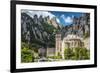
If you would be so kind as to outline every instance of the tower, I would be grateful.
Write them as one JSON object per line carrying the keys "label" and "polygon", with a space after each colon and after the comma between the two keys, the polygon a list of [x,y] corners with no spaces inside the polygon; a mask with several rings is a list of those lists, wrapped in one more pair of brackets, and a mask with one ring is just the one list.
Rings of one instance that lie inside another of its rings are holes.
{"label": "tower", "polygon": [[58,53],[61,55],[62,53],[62,46],[61,35],[62,34],[58,33],[55,35],[56,39],[56,48],[55,53],[57,57]]}

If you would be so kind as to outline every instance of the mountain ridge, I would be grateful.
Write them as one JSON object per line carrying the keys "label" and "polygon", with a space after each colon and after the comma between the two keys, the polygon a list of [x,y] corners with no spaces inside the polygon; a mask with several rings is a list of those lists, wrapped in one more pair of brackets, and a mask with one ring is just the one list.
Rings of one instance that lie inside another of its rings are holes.
{"label": "mountain ridge", "polygon": [[[62,36],[62,39],[68,35],[69,34],[74,34],[79,36],[83,38],[85,38],[89,37],[90,33],[90,22],[89,24],[90,15],[88,13],[83,15],[82,16],[78,18],[74,17],[73,24],[68,25],[64,26],[64,27],[57,23],[56,18],[50,19],[49,16],[43,18],[42,15],[39,17],[36,15],[33,16],[33,18],[28,15],[28,14],[23,12],[22,14],[21,12],[21,32],[22,30],[21,34],[22,38],[21,36],[22,42],[25,42],[32,45],[32,43],[34,48],[34,45],[37,49],[38,48],[42,46],[43,47],[47,47],[45,46],[51,47],[55,47],[55,34],[58,32],[60,32]],[[38,47],[36,47],[37,45]]]}

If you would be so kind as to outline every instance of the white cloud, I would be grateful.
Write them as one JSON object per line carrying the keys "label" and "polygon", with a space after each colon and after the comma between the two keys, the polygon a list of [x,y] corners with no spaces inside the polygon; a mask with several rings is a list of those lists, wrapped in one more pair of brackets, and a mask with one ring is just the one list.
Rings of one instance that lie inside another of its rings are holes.
{"label": "white cloud", "polygon": [[69,16],[65,17],[65,15],[61,15],[62,20],[63,19],[65,23],[69,23],[68,24],[73,22],[73,18]]}
{"label": "white cloud", "polygon": [[61,18],[65,19],[65,15],[61,15]]}
{"label": "white cloud", "polygon": [[65,18],[65,22],[68,23],[72,23],[73,21],[73,19],[72,18],[68,16],[69,17]]}
{"label": "white cloud", "polygon": [[60,21],[57,17],[56,20],[59,24],[60,22]]}
{"label": "white cloud", "polygon": [[26,10],[21,11],[24,12],[28,14],[32,17],[36,14],[39,18],[41,14],[44,18],[45,17],[49,16],[50,18],[50,19],[56,16],[51,13],[47,11],[38,11]]}

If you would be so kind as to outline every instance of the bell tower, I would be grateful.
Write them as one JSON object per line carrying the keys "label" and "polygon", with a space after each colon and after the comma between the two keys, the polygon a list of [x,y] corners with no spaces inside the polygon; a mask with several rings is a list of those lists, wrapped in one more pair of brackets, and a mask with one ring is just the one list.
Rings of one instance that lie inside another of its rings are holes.
{"label": "bell tower", "polygon": [[61,35],[62,34],[58,33],[54,36],[56,37],[55,41],[56,39],[56,47],[55,52],[56,56],[57,56],[59,52],[61,55],[62,51],[62,46]]}

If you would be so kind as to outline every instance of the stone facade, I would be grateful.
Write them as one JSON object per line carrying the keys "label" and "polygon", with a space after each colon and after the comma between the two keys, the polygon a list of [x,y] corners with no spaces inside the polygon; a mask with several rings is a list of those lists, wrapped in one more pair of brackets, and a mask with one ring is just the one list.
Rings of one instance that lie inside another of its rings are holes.
{"label": "stone facade", "polygon": [[47,58],[49,56],[55,56],[55,48],[47,48],[46,54]]}
{"label": "stone facade", "polygon": [[46,56],[46,52],[47,50],[46,49],[42,47],[43,48],[39,48],[38,51],[40,57],[45,57]]}
{"label": "stone facade", "polygon": [[[57,56],[59,52],[61,56],[62,54],[62,58],[64,58],[64,51],[66,48],[70,48],[74,50],[74,48],[80,47],[80,48],[84,47],[84,42],[82,38],[81,38],[77,35],[72,34],[65,36],[62,40],[61,38],[61,34],[59,33],[55,35],[56,40],[55,38],[56,43],[55,48],[47,48],[47,56]],[[89,45],[89,44],[88,43],[88,45]]]}
{"label": "stone facade", "polygon": [[64,51],[67,47],[68,48],[75,50],[73,49],[79,47],[80,48],[84,47],[84,44],[83,39],[76,35],[72,34],[69,35],[66,36],[66,38],[65,36],[62,42],[62,56],[64,59]]}

